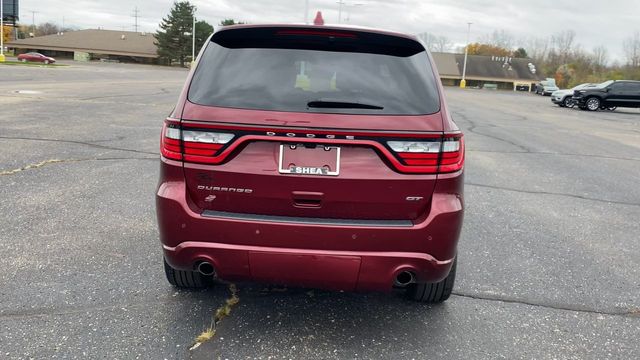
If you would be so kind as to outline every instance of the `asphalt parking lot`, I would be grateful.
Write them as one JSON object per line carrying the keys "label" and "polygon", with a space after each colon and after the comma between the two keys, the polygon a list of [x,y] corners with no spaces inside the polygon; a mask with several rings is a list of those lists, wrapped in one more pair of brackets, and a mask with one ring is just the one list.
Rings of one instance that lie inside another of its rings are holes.
{"label": "asphalt parking lot", "polygon": [[596,113],[556,108],[548,98],[518,93],[447,89],[448,102],[467,139],[466,196],[467,213],[459,250],[458,277],[453,297],[443,305],[429,306],[406,301],[399,294],[357,294],[239,284],[240,302],[220,325],[214,339],[189,352],[195,337],[210,324],[212,315],[230,294],[224,286],[201,292],[176,291],[164,279],[154,209],[154,194],[158,170],[158,144],[161,122],[174,105],[187,73],[181,69],[119,64],[76,65],[53,68],[0,66],[0,358],[191,358],[195,359],[280,358],[383,358],[632,359],[640,356],[640,110],[630,109]]}

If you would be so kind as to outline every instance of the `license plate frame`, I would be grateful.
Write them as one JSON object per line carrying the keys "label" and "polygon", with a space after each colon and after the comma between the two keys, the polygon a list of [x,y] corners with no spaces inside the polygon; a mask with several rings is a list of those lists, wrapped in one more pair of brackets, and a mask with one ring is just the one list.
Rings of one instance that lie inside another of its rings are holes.
{"label": "license plate frame", "polygon": [[[341,148],[337,146],[318,145],[314,148],[308,148],[303,145],[293,144],[280,144],[279,154],[278,169],[279,173],[283,174],[300,175],[336,176],[338,176],[340,172],[340,166]],[[329,152],[335,152],[335,160],[334,164],[326,164],[323,166],[307,166],[310,164],[294,164],[294,166],[290,166],[284,163],[289,160],[285,158],[287,154],[297,150],[308,153],[315,151],[319,151],[319,149]],[[331,165],[333,165],[335,169],[331,169]]]}

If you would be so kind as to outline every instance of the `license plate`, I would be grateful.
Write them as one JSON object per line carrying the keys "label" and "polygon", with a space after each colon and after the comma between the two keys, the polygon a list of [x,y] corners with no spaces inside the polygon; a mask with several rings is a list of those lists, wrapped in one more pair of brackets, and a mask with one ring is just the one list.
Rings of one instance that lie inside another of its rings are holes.
{"label": "license plate", "polygon": [[332,146],[323,146],[319,145],[311,148],[300,145],[281,144],[279,158],[279,172],[285,174],[308,175],[333,176],[338,176],[340,168],[340,148]]}

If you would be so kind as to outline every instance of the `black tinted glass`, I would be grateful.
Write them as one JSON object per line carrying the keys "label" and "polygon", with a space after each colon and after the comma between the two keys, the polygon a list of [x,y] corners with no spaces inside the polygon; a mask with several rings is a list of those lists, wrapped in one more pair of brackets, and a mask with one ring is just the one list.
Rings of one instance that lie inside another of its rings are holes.
{"label": "black tinted glass", "polygon": [[627,83],[625,86],[624,90],[629,92],[640,93],[640,83]]}
{"label": "black tinted glass", "polygon": [[439,97],[435,78],[425,51],[410,51],[399,55],[390,54],[388,49],[375,54],[375,46],[369,44],[365,52],[358,52],[357,41],[348,47],[351,51],[328,51],[324,43],[322,50],[314,50],[312,44],[306,43],[299,49],[295,48],[295,39],[287,42],[286,48],[270,47],[228,48],[211,41],[208,45],[199,63],[189,90],[189,100],[197,104],[226,107],[283,111],[364,114],[399,114],[406,115],[429,114],[439,111]]}

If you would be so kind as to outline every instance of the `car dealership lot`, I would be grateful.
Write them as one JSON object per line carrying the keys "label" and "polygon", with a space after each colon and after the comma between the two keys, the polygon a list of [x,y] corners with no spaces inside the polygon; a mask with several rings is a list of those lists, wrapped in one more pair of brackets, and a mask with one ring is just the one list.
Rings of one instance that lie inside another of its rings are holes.
{"label": "car dealership lot", "polygon": [[124,64],[75,65],[57,68],[0,66],[0,327],[0,358],[92,357],[121,358],[444,358],[634,358],[640,356],[640,186],[640,110],[620,108],[614,112],[589,112],[558,108],[546,97],[517,93],[446,88],[454,118],[465,132],[467,143],[466,194],[467,212],[460,247],[458,280],[452,298],[441,306],[420,305],[389,294],[338,293],[304,289],[287,289],[239,284],[240,302],[220,325],[214,339],[189,353],[194,338],[210,324],[211,316],[229,295],[223,286],[204,292],[175,291],[164,279],[154,211],[154,196],[158,167],[158,144],[161,121],[170,111],[186,76],[185,70]]}

